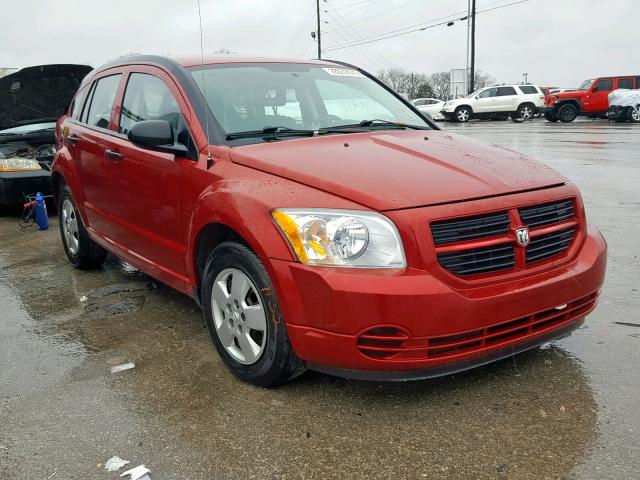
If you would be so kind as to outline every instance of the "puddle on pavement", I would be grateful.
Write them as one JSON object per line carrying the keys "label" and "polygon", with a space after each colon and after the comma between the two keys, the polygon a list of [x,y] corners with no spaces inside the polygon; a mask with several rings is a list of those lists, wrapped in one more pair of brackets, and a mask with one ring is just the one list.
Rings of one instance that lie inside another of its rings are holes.
{"label": "puddle on pavement", "polygon": [[[12,417],[1,418],[10,440],[8,462],[18,472],[65,457],[57,467],[60,478],[92,474],[96,464],[117,453],[150,466],[164,478],[246,477],[255,478],[425,478],[450,478],[536,475],[558,477],[570,471],[590,450],[596,438],[597,410],[594,395],[578,361],[555,346],[452,377],[413,383],[365,383],[308,373],[295,382],[275,390],[255,388],[236,380],[224,367],[209,340],[200,312],[192,300],[164,286],[149,290],[147,279],[136,271],[128,271],[112,258],[101,271],[80,272],[70,267],[55,242],[38,251],[39,260],[0,271],[0,280],[16,305],[7,312],[15,346],[27,345],[20,355],[15,347],[0,358],[15,371],[2,375],[3,407]],[[133,370],[112,374],[109,367],[135,361]],[[38,444],[39,455],[27,460],[19,453]],[[0,253],[4,265],[13,263],[5,257],[14,253],[9,245]],[[163,455],[170,444],[173,455]]]}

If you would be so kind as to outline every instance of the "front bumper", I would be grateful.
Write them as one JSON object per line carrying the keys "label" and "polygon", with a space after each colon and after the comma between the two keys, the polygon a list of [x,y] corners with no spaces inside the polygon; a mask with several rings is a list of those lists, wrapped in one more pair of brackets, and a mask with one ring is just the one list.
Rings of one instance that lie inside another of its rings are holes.
{"label": "front bumper", "polygon": [[570,261],[550,270],[512,281],[469,288],[454,286],[423,270],[381,271],[309,267],[288,261],[268,260],[267,265],[278,292],[290,339],[296,354],[313,369],[354,378],[379,379],[412,379],[443,375],[494,361],[566,335],[581,324],[587,314],[595,308],[606,270],[606,242],[595,228],[589,227],[578,252]]}
{"label": "front bumper", "polygon": [[49,195],[52,192],[50,171],[44,170],[38,170],[36,171],[12,172],[0,172],[0,204],[7,205],[15,205],[25,203],[25,195],[35,195],[38,191],[45,195]]}

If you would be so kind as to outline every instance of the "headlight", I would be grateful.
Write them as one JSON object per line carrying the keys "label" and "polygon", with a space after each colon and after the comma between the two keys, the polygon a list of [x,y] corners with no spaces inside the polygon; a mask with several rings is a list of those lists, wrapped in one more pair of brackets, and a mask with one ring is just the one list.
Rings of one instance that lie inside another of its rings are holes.
{"label": "headlight", "polygon": [[310,209],[276,209],[271,214],[284,234],[301,263],[316,265],[371,268],[405,268],[406,264],[402,243],[396,227],[389,219],[378,213],[340,210]]}
{"label": "headlight", "polygon": [[41,168],[40,164],[36,161],[31,159],[16,157],[12,158],[6,158],[0,159],[0,171],[29,171],[40,170]]}

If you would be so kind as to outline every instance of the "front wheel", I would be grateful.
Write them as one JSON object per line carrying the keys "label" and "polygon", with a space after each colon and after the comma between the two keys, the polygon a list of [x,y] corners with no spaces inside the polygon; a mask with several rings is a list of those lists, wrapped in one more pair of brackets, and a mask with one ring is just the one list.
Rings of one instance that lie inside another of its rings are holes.
{"label": "front wheel", "polygon": [[629,110],[627,115],[630,122],[636,123],[640,123],[640,105],[639,105],[635,107],[629,107]]}
{"label": "front wheel", "polygon": [[578,114],[578,108],[573,104],[570,103],[563,105],[559,108],[558,113],[559,120],[565,123],[572,122],[577,118]]}
{"label": "front wheel", "polygon": [[108,253],[90,238],[79,214],[74,200],[69,187],[65,185],[62,189],[60,193],[58,205],[58,212],[59,224],[64,250],[71,264],[78,269],[91,269],[99,267],[104,261]]}
{"label": "front wheel", "polygon": [[264,267],[256,255],[243,245],[233,242],[225,242],[214,249],[209,256],[202,279],[202,300],[206,324],[215,347],[226,366],[240,379],[259,386],[270,387],[284,383],[303,373],[305,369],[304,363],[297,358],[290,343],[274,287]]}
{"label": "front wheel", "polygon": [[457,122],[464,123],[470,120],[472,113],[469,107],[463,107],[458,107],[455,111],[454,116]]}

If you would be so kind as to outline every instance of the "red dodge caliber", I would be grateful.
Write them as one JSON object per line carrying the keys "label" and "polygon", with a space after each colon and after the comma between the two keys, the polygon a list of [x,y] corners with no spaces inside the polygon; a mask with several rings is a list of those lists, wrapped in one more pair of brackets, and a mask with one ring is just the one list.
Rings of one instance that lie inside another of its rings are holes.
{"label": "red dodge caliber", "polygon": [[579,190],[554,170],[521,155],[442,131],[396,93],[359,68],[334,62],[274,60],[231,57],[181,61],[142,55],[107,64],[86,76],[67,114],[57,124],[58,151],[52,168],[63,244],[71,264],[80,269],[99,267],[109,251],[151,276],[193,297],[202,306],[211,338],[224,363],[242,380],[267,387],[290,380],[308,368],[352,378],[402,380],[438,376],[492,362],[571,333],[596,306],[605,273],[607,245],[598,230],[587,224]]}

